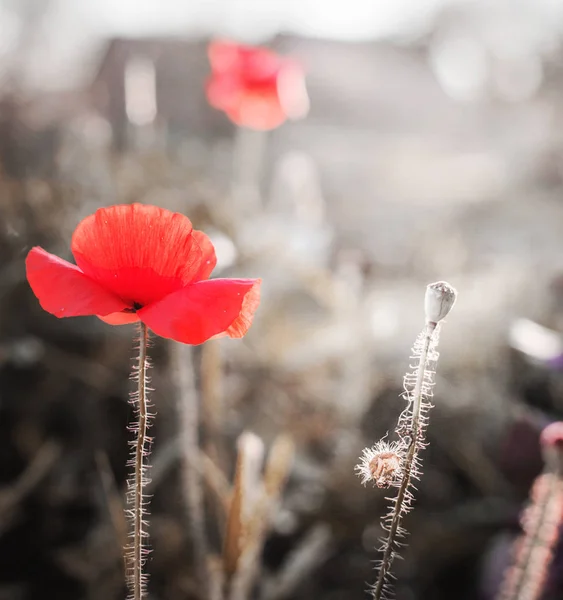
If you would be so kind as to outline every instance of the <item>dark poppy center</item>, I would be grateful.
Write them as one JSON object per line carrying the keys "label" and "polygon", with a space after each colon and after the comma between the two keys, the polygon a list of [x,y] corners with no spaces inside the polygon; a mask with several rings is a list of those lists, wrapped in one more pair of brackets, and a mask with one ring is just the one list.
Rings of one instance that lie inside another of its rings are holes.
{"label": "dark poppy center", "polygon": [[143,308],[143,305],[137,302],[134,302],[132,308],[126,308],[121,312],[130,313],[134,313]]}

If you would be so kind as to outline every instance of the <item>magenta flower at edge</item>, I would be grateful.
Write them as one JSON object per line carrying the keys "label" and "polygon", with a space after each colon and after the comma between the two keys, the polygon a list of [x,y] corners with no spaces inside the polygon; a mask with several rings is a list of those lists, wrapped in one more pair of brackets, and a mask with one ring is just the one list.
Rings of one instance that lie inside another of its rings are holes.
{"label": "magenta flower at edge", "polygon": [[210,240],[203,232],[194,230],[189,219],[183,215],[150,205],[132,204],[102,208],[79,223],[72,237],[71,249],[77,265],[72,264],[38,247],[31,248],[26,260],[27,278],[43,309],[58,317],[95,315],[109,324],[116,325],[141,321],[157,335],[188,344],[200,344],[211,338],[225,336],[240,339],[249,329],[260,299],[260,279],[208,279],[216,264],[215,251]]}

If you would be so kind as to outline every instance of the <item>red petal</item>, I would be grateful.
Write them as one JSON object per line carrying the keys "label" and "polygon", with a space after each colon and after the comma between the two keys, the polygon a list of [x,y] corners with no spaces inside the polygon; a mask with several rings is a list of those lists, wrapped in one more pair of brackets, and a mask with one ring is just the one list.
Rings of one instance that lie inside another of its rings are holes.
{"label": "red petal", "polygon": [[140,320],[138,316],[135,312],[116,312],[105,316],[97,315],[102,321],[111,325],[122,325],[137,322]]}
{"label": "red petal", "polygon": [[276,81],[278,73],[287,61],[287,59],[265,48],[244,46],[240,48],[241,64],[241,69],[243,76],[247,82],[252,83],[264,82],[264,83]]}
{"label": "red petal", "polygon": [[192,284],[154,304],[137,312],[144,323],[158,335],[188,344],[198,345],[219,334],[225,334],[231,337],[242,337],[251,325],[254,313],[258,307],[260,280],[252,279],[213,279]]}
{"label": "red petal", "polygon": [[[303,115],[307,110],[301,106],[304,86],[302,71],[293,61],[280,56],[266,48],[246,46],[229,42],[215,42],[209,45],[209,56],[213,73],[207,84],[207,94],[210,104],[219,110],[223,110],[235,124],[259,130],[268,130],[276,128],[284,122],[288,116],[286,108],[293,114]],[[284,97],[284,103],[280,102],[278,85],[280,78],[285,71],[289,73],[282,78]],[[299,103],[294,97],[299,97]]]}
{"label": "red petal", "polygon": [[129,205],[119,205],[101,209],[81,222],[75,230],[72,241],[72,250],[78,265],[85,273],[124,299],[144,306],[155,302],[195,280],[202,267],[202,251],[192,233],[192,225],[189,219],[183,215],[150,205],[133,204]]}
{"label": "red petal", "polygon": [[214,247],[211,241],[207,235],[201,231],[195,229],[192,234],[202,253],[202,260],[200,268],[198,272],[194,277],[193,281],[199,281],[208,279],[216,265],[217,260]]}
{"label": "red petal", "polygon": [[209,103],[215,108],[219,110],[226,111],[238,105],[244,93],[243,87],[239,77],[226,74],[224,75],[215,75],[209,78],[206,84],[206,92]]}
{"label": "red petal", "polygon": [[208,49],[208,54],[211,65],[214,72],[227,72],[238,68],[240,64],[240,45],[233,42],[223,41],[216,41],[209,44]]}
{"label": "red petal", "polygon": [[266,48],[258,46],[250,46],[228,41],[216,41],[209,44],[208,55],[214,73],[229,73],[238,72],[245,76],[262,79],[275,76],[280,67],[286,62],[285,58]]}
{"label": "red petal", "polygon": [[244,297],[241,308],[237,317],[231,324],[225,333],[231,338],[241,338],[246,334],[252,323],[254,315],[260,303],[260,289],[261,279],[251,280],[255,282],[253,285]]}
{"label": "red petal", "polygon": [[88,277],[76,266],[38,247],[34,247],[29,251],[26,262],[27,279],[42,308],[48,312],[60,318],[65,317],[92,315],[106,315],[123,310],[129,306],[125,302]]}
{"label": "red petal", "polygon": [[227,115],[235,124],[257,130],[265,131],[277,128],[286,120],[287,116],[281,105],[277,91],[268,94],[262,93],[258,94],[252,93],[246,93],[240,102],[232,108],[226,111]]}

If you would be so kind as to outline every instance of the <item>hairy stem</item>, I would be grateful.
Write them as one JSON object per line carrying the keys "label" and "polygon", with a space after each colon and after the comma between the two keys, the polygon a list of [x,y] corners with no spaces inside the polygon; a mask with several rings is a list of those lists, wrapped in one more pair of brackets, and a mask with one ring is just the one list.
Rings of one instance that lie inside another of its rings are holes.
{"label": "hairy stem", "polygon": [[137,410],[137,423],[136,427],[137,437],[135,442],[133,463],[134,471],[134,479],[131,487],[133,508],[131,513],[133,546],[130,567],[132,571],[130,585],[134,600],[142,600],[144,593],[145,579],[143,573],[143,540],[147,533],[143,529],[144,522],[143,517],[144,507],[143,488],[146,483],[144,460],[147,454],[146,446],[147,438],[147,421],[148,417],[147,404],[147,353],[148,331],[147,326],[141,322],[140,327],[138,364],[136,368],[137,384],[138,382],[137,394],[133,396],[133,401]]}
{"label": "hairy stem", "polygon": [[384,542],[383,556],[376,584],[373,590],[373,596],[375,600],[380,600],[383,596],[385,584],[394,558],[394,547],[403,515],[408,504],[407,496],[412,477],[414,464],[419,446],[422,426],[421,419],[422,404],[425,393],[425,377],[427,370],[428,356],[434,332],[436,328],[436,323],[428,322],[426,328],[424,340],[416,373],[416,380],[412,394],[412,413],[410,417],[410,439],[403,465],[403,474],[397,495],[394,501],[394,506],[387,536]]}
{"label": "hairy stem", "polygon": [[499,594],[499,600],[531,600],[540,597],[547,578],[549,569],[553,556],[553,548],[557,542],[559,529],[563,520],[563,489],[561,480],[557,473],[545,472],[535,480],[532,491],[532,504],[527,510],[527,514],[524,520],[524,533],[522,537],[515,545],[516,550],[515,561],[505,576],[505,580]]}
{"label": "hairy stem", "polygon": [[415,386],[413,393],[412,426],[412,432],[411,447],[414,447],[417,440],[420,428],[420,418],[423,395],[423,387],[425,374],[426,374],[429,350],[434,332],[436,328],[436,323],[431,322],[427,324],[424,342],[417,371],[417,376]]}
{"label": "hairy stem", "polygon": [[[437,349],[440,323],[449,313],[456,301],[457,291],[444,280],[427,285],[424,302],[425,318],[425,327],[417,337],[412,350],[411,358],[413,362],[404,378],[404,391],[402,396],[408,403],[399,417],[395,432],[400,440],[389,443],[382,439],[370,448],[365,448],[356,469],[364,484],[371,481],[380,488],[397,487],[396,497],[387,498],[391,503],[389,511],[382,521],[382,527],[386,535],[380,539],[382,545],[378,550],[382,554],[377,580],[370,590],[374,600],[382,600],[388,590],[388,576],[397,551],[400,547],[399,538],[408,532],[401,526],[402,520],[411,509],[414,498],[412,481],[421,478],[419,453],[425,446],[425,431],[428,424],[428,413],[432,406],[430,401],[434,384],[434,372],[438,357]],[[549,433],[549,439],[559,436]]]}
{"label": "hairy stem", "polygon": [[385,548],[381,566],[373,592],[373,596],[375,600],[381,600],[384,589],[384,586],[393,561],[393,548],[397,533],[401,520],[401,507],[404,503],[406,494],[409,486],[411,477],[410,473],[415,452],[415,443],[413,440],[409,447],[403,476],[396,499],[395,498],[396,507],[394,511],[392,521],[388,531],[387,539],[385,541]]}

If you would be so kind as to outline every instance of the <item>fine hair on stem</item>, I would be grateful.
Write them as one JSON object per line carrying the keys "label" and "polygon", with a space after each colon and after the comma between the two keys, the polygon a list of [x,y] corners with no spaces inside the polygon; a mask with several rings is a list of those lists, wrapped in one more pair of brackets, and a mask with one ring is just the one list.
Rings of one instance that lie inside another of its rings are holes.
{"label": "fine hair on stem", "polygon": [[130,524],[129,541],[126,552],[127,580],[131,600],[140,600],[146,596],[146,589],[147,577],[143,569],[148,551],[146,547],[146,541],[148,537],[146,515],[149,501],[144,492],[144,488],[149,482],[147,475],[147,459],[150,452],[151,439],[147,435],[150,416],[148,398],[148,378],[147,374],[148,364],[147,351],[149,336],[147,326],[141,322],[139,326],[138,348],[138,359],[133,368],[132,379],[136,381],[137,387],[136,391],[131,393],[131,403],[134,408],[134,422],[128,427],[134,434],[134,439],[130,442],[132,453],[128,466],[132,469],[132,474],[127,483],[127,508],[126,513]]}
{"label": "fine hair on stem", "polygon": [[395,430],[396,441],[388,442],[384,439],[377,442],[373,447],[365,449],[356,469],[364,484],[370,481],[380,488],[397,488],[396,494],[390,498],[390,509],[381,522],[384,532],[380,549],[381,557],[378,563],[378,576],[370,591],[376,600],[388,597],[391,591],[389,582],[393,562],[403,544],[402,540],[407,533],[402,520],[412,508],[414,487],[413,481],[420,479],[421,471],[420,451],[426,447],[425,436],[430,410],[435,370],[439,355],[437,351],[441,321],[450,311],[455,302],[457,293],[454,288],[443,281],[428,285],[425,300],[426,322],[412,349],[410,370],[405,376],[403,398],[408,402],[398,420]]}

